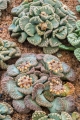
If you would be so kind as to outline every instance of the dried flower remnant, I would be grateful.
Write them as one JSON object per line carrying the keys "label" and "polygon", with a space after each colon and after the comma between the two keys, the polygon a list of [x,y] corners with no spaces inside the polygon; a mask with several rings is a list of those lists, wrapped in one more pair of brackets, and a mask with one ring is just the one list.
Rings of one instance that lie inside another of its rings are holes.
{"label": "dried flower remnant", "polygon": [[42,11],[40,15],[43,16],[48,16],[48,14],[47,13],[43,11],[43,13]]}
{"label": "dried flower remnant", "polygon": [[39,26],[40,27],[42,31],[46,31],[47,27],[47,24],[45,23],[40,23]]}

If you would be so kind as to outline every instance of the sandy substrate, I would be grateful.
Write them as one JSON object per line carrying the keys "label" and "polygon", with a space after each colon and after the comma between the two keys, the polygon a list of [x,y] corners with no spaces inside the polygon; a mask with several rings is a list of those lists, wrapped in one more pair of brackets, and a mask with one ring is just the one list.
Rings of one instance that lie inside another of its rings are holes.
{"label": "sandy substrate", "polygon": [[[20,4],[22,0],[12,0],[12,3],[9,5],[7,10],[3,11],[2,17],[0,23],[0,37],[4,39],[8,39],[8,40],[16,42],[17,45],[20,49],[22,53],[26,53],[30,52],[35,53],[43,53],[42,49],[29,44],[30,43],[26,42],[22,44],[18,43],[17,40],[18,39],[15,39],[11,38],[9,33],[8,30],[9,25],[12,23],[12,14],[11,16],[10,12],[12,8],[13,7],[14,7]],[[61,61],[63,61],[70,65],[75,71],[76,73],[76,81],[74,83],[76,90],[76,95],[79,96],[80,96],[80,62],[77,61],[72,52],[60,51],[59,50],[59,54],[62,54],[61,58],[60,56]],[[68,4],[68,8],[69,6],[71,10],[75,12],[77,17],[78,17],[79,20],[80,18],[80,14],[77,13],[75,9],[76,5],[78,4],[77,0],[62,0],[67,6]],[[27,114],[25,115],[24,113],[23,115],[18,113],[14,110],[14,113],[12,115],[12,119],[15,120],[30,120],[31,116],[31,113],[27,115]],[[2,98],[1,96],[0,101],[5,101],[11,104],[12,99],[7,95],[2,92],[1,87],[0,89],[0,94],[2,94]],[[4,71],[0,71],[0,78],[1,76],[2,75]],[[14,59],[15,62],[18,59]],[[12,63],[12,61],[9,61],[9,63]],[[57,55],[56,53],[55,55]]]}

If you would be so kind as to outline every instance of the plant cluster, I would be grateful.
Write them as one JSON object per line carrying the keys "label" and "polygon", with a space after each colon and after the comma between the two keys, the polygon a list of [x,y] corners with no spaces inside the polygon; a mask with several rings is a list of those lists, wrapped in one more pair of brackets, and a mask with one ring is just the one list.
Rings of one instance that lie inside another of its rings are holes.
{"label": "plant cluster", "polygon": [[75,48],[74,53],[74,54],[78,61],[80,61],[80,21],[79,19],[76,23],[76,30],[67,36],[68,42]]}
{"label": "plant cluster", "polygon": [[12,117],[11,119],[10,114],[14,113],[13,112],[13,108],[11,107],[12,106],[5,102],[0,102],[0,120],[12,120]]}
{"label": "plant cluster", "polygon": [[[12,103],[14,108],[17,112],[26,113],[30,112],[32,110],[42,110],[41,106],[48,108],[51,113],[54,112],[55,114],[55,112],[59,113],[63,111],[69,112],[69,113],[75,110],[75,100],[73,96],[72,96],[75,91],[74,85],[71,82],[75,80],[75,72],[70,67],[70,66],[63,62],[62,62],[56,57],[52,55],[44,54],[34,54],[30,53],[28,54],[24,54],[17,60],[15,64],[11,65],[7,68],[7,72],[3,74],[1,84],[2,90],[7,94],[13,99],[13,101]],[[67,80],[70,82],[65,82],[65,80]]]}
{"label": "plant cluster", "polygon": [[18,6],[12,9],[12,14],[15,15],[15,16],[12,23],[9,28],[10,33],[11,31],[11,36],[14,37],[18,37],[18,42],[22,43],[26,40],[30,43],[36,46],[42,47],[44,52],[44,53],[51,54],[55,53],[60,49],[69,50],[73,51],[75,49],[72,47],[68,47],[63,44],[63,43],[67,37],[68,34],[73,32],[75,30],[76,24],[76,17],[74,13],[66,6],[59,0],[26,0],[23,2]]}
{"label": "plant cluster", "polygon": [[72,115],[68,114],[68,113],[63,111],[63,112],[60,113],[62,114],[55,113],[51,113],[47,115],[46,114],[44,111],[35,111],[32,116],[32,120],[79,120],[80,118],[80,114],[76,112],[73,112]]}
{"label": "plant cluster", "polygon": [[[60,49],[74,51],[74,54],[78,61],[80,61],[80,20],[76,21],[76,17],[74,13],[65,5],[59,0],[25,0],[18,6],[13,8],[11,12],[15,17],[14,18],[11,25],[10,24],[9,29],[12,38],[13,37],[18,37],[18,42],[22,43],[26,41],[26,40],[33,45],[36,46],[42,47],[45,54],[39,54],[27,53],[21,55],[20,49],[17,47],[16,43],[6,40],[2,40],[0,37],[0,69],[7,69],[7,71],[2,75],[1,80],[1,86],[2,90],[12,98],[12,104],[15,110],[20,113],[28,113],[32,110],[33,111],[35,111],[32,116],[32,120],[80,120],[80,114],[76,112],[74,112],[77,107],[77,111],[80,112],[80,98],[75,98],[74,96],[75,92],[75,88],[73,84],[71,83],[75,81],[75,73],[73,69],[67,64],[65,62],[61,62],[58,58],[49,54],[53,54],[55,53]],[[13,113],[13,109],[8,103],[4,102],[0,102],[0,120],[12,120],[11,116],[9,115]],[[7,3],[11,1],[9,0],[0,0],[0,17],[1,15],[1,11],[7,8]],[[12,58],[18,57],[21,56],[16,62],[15,64],[9,65],[8,66],[8,61]],[[50,113],[48,115],[44,112],[42,110],[44,107],[47,108]],[[80,12],[80,6],[79,4],[76,8],[77,11]],[[68,46],[65,45],[66,41],[71,44]],[[80,0],[77,1],[80,3]]]}
{"label": "plant cluster", "polygon": [[9,0],[0,0],[0,18],[2,14],[1,11],[7,8],[7,4],[11,1]]}
{"label": "plant cluster", "polygon": [[19,57],[21,54],[20,50],[17,46],[16,43],[6,40],[2,40],[0,37],[0,68],[2,69],[6,69],[8,66],[6,62],[7,61],[11,59],[12,58]]}

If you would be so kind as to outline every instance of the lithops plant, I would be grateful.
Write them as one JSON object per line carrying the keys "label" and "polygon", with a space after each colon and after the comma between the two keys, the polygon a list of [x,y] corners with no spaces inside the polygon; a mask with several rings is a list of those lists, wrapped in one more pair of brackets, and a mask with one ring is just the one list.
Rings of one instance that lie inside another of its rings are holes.
{"label": "lithops plant", "polygon": [[77,29],[72,33],[67,36],[69,44],[70,43],[73,47],[74,45],[75,51],[74,49],[74,54],[78,61],[80,61],[80,21],[79,19],[76,23],[76,25]]}
{"label": "lithops plant", "polygon": [[47,115],[46,114],[44,111],[35,111],[32,116],[32,120],[73,120],[71,116],[66,112],[63,111],[61,114],[53,113],[51,113]]}
{"label": "lithops plant", "polygon": [[11,107],[12,106],[5,102],[0,102],[0,120],[12,120],[12,117],[11,119],[10,114],[14,113],[13,112],[13,108]]}
{"label": "lithops plant", "polygon": [[[74,85],[73,87],[72,83],[68,82],[64,84],[63,81],[63,80],[74,81],[75,79],[75,73],[66,63],[62,62],[56,57],[52,55],[46,54],[40,54],[26,53],[28,54],[23,54],[16,62],[15,64],[11,65],[7,68],[7,72],[3,74],[1,83],[2,89],[6,94],[10,94],[9,95],[13,100],[13,102],[12,103],[14,108],[17,112],[26,113],[30,112],[31,110],[35,111],[40,110],[42,110],[41,106],[48,108],[52,113],[52,111],[60,112],[63,110],[68,112],[72,112],[74,110],[75,105],[74,101],[75,101],[73,97],[71,97],[67,98],[68,95],[72,95],[75,90]],[[50,86],[52,82],[54,86],[53,88],[50,88]],[[61,97],[65,96],[64,99],[60,98],[61,95]],[[68,104],[66,103],[66,99],[68,99]],[[59,91],[58,86],[60,89],[60,94]],[[73,103],[71,101],[72,99]],[[55,99],[53,98],[56,97]],[[62,89],[62,93],[61,91]],[[67,104],[67,108],[66,106]],[[74,107],[72,107],[73,105]]]}
{"label": "lithops plant", "polygon": [[7,4],[11,1],[9,0],[0,0],[0,18],[2,14],[1,11],[7,8]]}
{"label": "lithops plant", "polygon": [[54,0],[33,0],[27,1],[25,0],[25,1],[21,3],[18,7],[13,8],[11,12],[13,12],[11,13],[17,17],[14,17],[13,21],[9,28],[10,33],[11,31],[11,36],[14,37],[19,37],[18,40],[18,42],[22,43],[26,40],[28,40],[28,42],[36,46],[42,47],[44,52],[45,53],[49,54],[56,53],[59,49],[71,50],[72,52],[73,48],[74,47],[68,47],[64,45],[63,45],[61,41],[65,41],[64,40],[70,32],[71,33],[75,28],[75,23],[76,19],[75,14],[71,11],[70,11],[68,7],[63,4],[60,0],[52,1]]}
{"label": "lithops plant", "polygon": [[0,68],[2,69],[6,69],[8,66],[6,62],[7,61],[11,59],[12,58],[19,57],[21,54],[20,50],[17,46],[16,43],[8,41],[9,40],[2,40],[0,37]]}
{"label": "lithops plant", "polygon": [[80,0],[78,0],[79,3],[76,7],[77,12],[80,12]]}

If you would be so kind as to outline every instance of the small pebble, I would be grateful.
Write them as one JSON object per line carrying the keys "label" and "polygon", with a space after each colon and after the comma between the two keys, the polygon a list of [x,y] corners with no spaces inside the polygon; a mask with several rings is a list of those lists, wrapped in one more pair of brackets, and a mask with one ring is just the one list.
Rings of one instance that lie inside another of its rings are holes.
{"label": "small pebble", "polygon": [[57,53],[57,57],[60,57],[58,58],[62,57],[62,54],[61,53]]}

